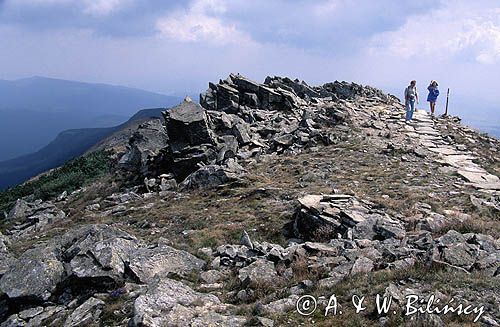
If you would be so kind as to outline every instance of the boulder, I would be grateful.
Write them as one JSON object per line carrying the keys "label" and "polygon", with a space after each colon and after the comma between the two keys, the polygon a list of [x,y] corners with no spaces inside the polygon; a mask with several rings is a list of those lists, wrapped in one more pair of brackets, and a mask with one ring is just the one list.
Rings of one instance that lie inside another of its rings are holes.
{"label": "boulder", "polygon": [[387,216],[381,216],[376,222],[374,229],[377,235],[378,239],[383,239],[381,240],[392,238],[400,239],[404,238],[405,234],[406,234],[405,229],[403,225],[399,220],[393,219]]}
{"label": "boulder", "polygon": [[130,257],[130,261],[129,268],[137,277],[140,282],[149,283],[157,276],[161,278],[167,277],[170,272],[180,276],[186,276],[193,272],[197,272],[201,270],[205,264],[204,261],[185,251],[175,249],[165,244],[159,244],[158,246],[151,248],[138,248]]}
{"label": "boulder", "polygon": [[46,228],[55,222],[65,218],[66,214],[50,201],[37,200],[32,202],[28,202],[19,198],[15,205],[8,215],[8,219],[12,219],[16,221],[16,224],[9,231],[13,240],[21,238],[25,238],[30,236],[35,232],[39,231]]}
{"label": "boulder", "polygon": [[216,187],[220,185],[231,183],[239,180],[242,173],[242,167],[236,164],[231,166],[211,165],[207,165],[200,168],[188,176],[179,186],[184,189],[201,188],[212,188]]}
{"label": "boulder", "polygon": [[306,195],[298,200],[300,206],[296,211],[294,217],[294,232],[296,236],[305,240],[327,241],[334,238],[376,239],[401,238],[405,236],[405,230],[402,223],[383,214],[370,209],[366,204],[362,203],[352,196],[339,194],[332,195]]}
{"label": "boulder", "polygon": [[122,156],[118,166],[126,170],[142,174],[146,176],[151,175],[149,163],[155,156],[159,154],[160,150],[164,148],[168,145],[169,138],[160,120],[159,119],[155,119],[140,125],[129,140],[129,144],[127,152]]}
{"label": "boulder", "polygon": [[264,83],[272,87],[279,87],[287,90],[291,92],[293,91],[297,96],[303,99],[307,97],[311,98],[316,97],[321,97],[320,93],[314,90],[310,87],[303,81],[296,80],[292,80],[286,77],[273,77],[267,76]]}
{"label": "boulder", "polygon": [[253,249],[254,247],[253,243],[252,242],[250,237],[246,231],[243,231],[243,233],[240,239],[240,244],[245,246],[249,248],[249,249]]}
{"label": "boulder", "polygon": [[239,105],[239,93],[235,86],[224,83],[221,83],[216,86],[217,88],[216,92],[217,98],[216,102],[218,110],[222,110],[229,113],[234,113],[238,111]]}
{"label": "boulder", "polygon": [[366,273],[370,272],[374,269],[374,265],[373,261],[365,257],[361,257],[357,259],[356,260],[351,269],[351,273],[352,275],[362,273]]}
{"label": "boulder", "polygon": [[238,147],[239,147],[238,141],[236,137],[232,135],[225,135],[219,138],[218,147],[217,163],[224,163],[227,159],[235,157],[238,151]]}
{"label": "boulder", "polygon": [[125,266],[130,260],[130,255],[139,247],[140,243],[136,238],[125,232],[107,225],[89,225],[68,232],[62,237],[61,244],[64,261],[69,263],[70,273],[76,277],[89,279],[98,282],[109,283],[113,284],[121,281],[125,270]]}
{"label": "boulder", "polygon": [[218,282],[224,278],[225,277],[224,274],[216,270],[207,270],[209,271],[205,271],[200,274],[200,277],[203,282],[210,284],[214,284]]}
{"label": "boulder", "polygon": [[291,295],[291,296],[271,302],[261,307],[261,310],[266,313],[273,314],[279,313],[283,313],[296,309],[296,304],[300,297],[301,296],[295,295]]}
{"label": "boulder", "polygon": [[239,92],[246,93],[244,92],[251,93],[257,93],[259,90],[259,84],[244,77],[238,74],[236,75],[231,75],[231,77]]}
{"label": "boulder", "polygon": [[14,263],[15,259],[13,255],[9,252],[8,246],[10,245],[10,241],[8,237],[0,232],[0,277],[7,271],[9,266]]}
{"label": "boulder", "polygon": [[103,301],[93,297],[91,297],[73,311],[65,321],[64,326],[70,327],[99,326],[100,324],[100,317],[102,313],[103,308],[105,304]]}
{"label": "boulder", "polygon": [[11,265],[6,272],[0,279],[0,291],[4,293],[11,299],[28,299],[34,301],[45,301],[49,299],[59,283],[63,280],[65,273],[63,264],[59,259],[58,249],[53,246],[41,246],[26,251]]}
{"label": "boulder", "polygon": [[270,261],[262,259],[257,259],[256,261],[248,266],[243,268],[239,270],[238,277],[241,282],[253,286],[262,286],[264,285],[270,287],[277,284],[276,283],[279,278],[275,269],[274,263]]}
{"label": "boulder", "polygon": [[453,230],[449,230],[446,234],[435,240],[430,252],[432,252],[430,259],[439,263],[443,263],[461,270],[470,271],[475,270],[480,271],[489,276],[496,276],[500,273],[499,254],[500,244],[490,236],[486,235],[470,233],[466,234],[462,234]]}
{"label": "boulder", "polygon": [[134,326],[154,327],[169,326],[241,326],[245,323],[246,319],[242,317],[221,314],[226,308],[215,295],[196,292],[188,286],[180,282],[165,278],[156,280],[150,285],[146,294],[139,296],[134,303],[134,316],[132,321]]}
{"label": "boulder", "polygon": [[31,207],[28,203],[28,202],[22,199],[18,199],[15,204],[12,208],[7,216],[7,219],[14,220],[21,219],[19,218],[24,218],[28,215],[29,214],[27,213],[32,211]]}
{"label": "boulder", "polygon": [[171,147],[173,152],[178,151],[188,146],[198,146],[204,144],[215,144],[208,126],[205,109],[198,104],[186,98],[183,103],[166,111],[162,112],[165,120],[165,125]]}

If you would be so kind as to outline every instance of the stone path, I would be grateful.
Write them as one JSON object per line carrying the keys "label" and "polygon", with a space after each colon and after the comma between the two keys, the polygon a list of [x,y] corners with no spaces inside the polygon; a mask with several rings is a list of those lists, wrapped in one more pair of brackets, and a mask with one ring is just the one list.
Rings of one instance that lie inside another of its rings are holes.
{"label": "stone path", "polygon": [[454,144],[445,139],[435,127],[435,122],[427,111],[423,110],[417,110],[414,114],[414,119],[411,125],[405,125],[407,135],[413,138],[418,138],[420,145],[435,153],[435,161],[451,167],[471,185],[476,188],[491,193],[498,193],[500,190],[500,179],[498,176],[491,174],[477,164],[473,162],[475,158],[473,154],[467,150],[465,146],[460,144]]}

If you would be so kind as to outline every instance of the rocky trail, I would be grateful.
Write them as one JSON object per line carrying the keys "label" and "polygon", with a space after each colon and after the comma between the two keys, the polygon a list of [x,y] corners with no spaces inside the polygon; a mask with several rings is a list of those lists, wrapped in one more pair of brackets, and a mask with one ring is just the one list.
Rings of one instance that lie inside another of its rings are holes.
{"label": "rocky trail", "polygon": [[[3,223],[0,238],[0,326],[346,326],[346,321],[353,326],[449,326],[474,325],[472,316],[421,314],[406,318],[400,309],[409,294],[485,308],[477,324],[496,327],[500,322],[500,249],[498,168],[499,141],[467,129],[449,118],[432,119],[425,111],[417,111],[412,125],[404,124],[404,108],[398,99],[371,87],[341,81],[314,87],[288,78],[268,77],[263,85],[234,74],[210,86],[200,97],[200,105],[189,99],[164,112],[164,120],[151,120],[139,126],[121,152],[113,153],[114,171],[76,191],[43,201],[30,196],[17,200]],[[377,316],[371,301],[364,315],[345,304],[343,315],[325,317],[321,310],[310,316],[299,315],[296,309],[297,299],[307,294],[317,297],[319,307],[325,307],[331,294],[336,294],[342,303],[349,303],[355,293],[374,299],[376,294],[392,296],[398,314]]]}
{"label": "rocky trail", "polygon": [[467,147],[462,144],[452,144],[443,137],[440,132],[436,129],[434,120],[427,111],[417,110],[414,117],[414,124],[406,127],[408,136],[413,137],[418,137],[421,146],[425,147],[438,155],[435,161],[448,165],[475,187],[491,194],[498,194],[500,191],[500,178],[488,172],[477,164],[472,161],[476,158],[471,152],[467,151]]}

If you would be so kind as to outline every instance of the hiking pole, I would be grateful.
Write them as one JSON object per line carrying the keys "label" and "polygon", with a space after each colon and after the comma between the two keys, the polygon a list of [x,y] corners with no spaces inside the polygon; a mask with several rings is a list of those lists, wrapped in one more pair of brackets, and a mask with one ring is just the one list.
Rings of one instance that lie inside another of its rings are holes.
{"label": "hiking pole", "polygon": [[444,116],[447,116],[448,114],[448,110],[449,96],[450,90],[448,87],[447,91],[446,106],[445,112]]}

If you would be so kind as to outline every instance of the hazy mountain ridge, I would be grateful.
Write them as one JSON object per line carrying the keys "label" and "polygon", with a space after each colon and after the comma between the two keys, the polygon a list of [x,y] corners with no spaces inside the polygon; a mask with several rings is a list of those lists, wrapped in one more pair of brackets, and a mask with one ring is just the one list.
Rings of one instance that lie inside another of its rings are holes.
{"label": "hazy mountain ridge", "polygon": [[180,98],[160,94],[127,87],[87,83],[40,77],[33,77],[14,81],[0,80],[0,127],[2,131],[0,160],[10,159],[36,151],[54,139],[59,132],[69,129],[104,127],[114,126],[125,121],[140,108],[168,107],[179,102]]}
{"label": "hazy mountain ridge", "polygon": [[124,123],[113,127],[101,128],[72,129],[61,132],[54,140],[37,152],[12,159],[0,162],[0,190],[21,183],[30,178],[47,170],[57,167],[74,158],[84,153],[100,142],[118,132],[130,126],[134,126],[145,120],[152,118],[159,118],[164,107],[156,109],[147,109],[141,110]]}

